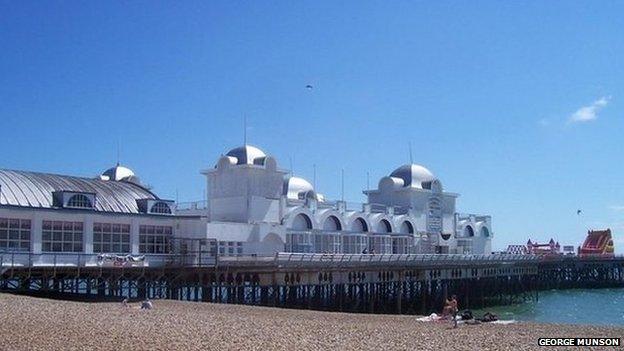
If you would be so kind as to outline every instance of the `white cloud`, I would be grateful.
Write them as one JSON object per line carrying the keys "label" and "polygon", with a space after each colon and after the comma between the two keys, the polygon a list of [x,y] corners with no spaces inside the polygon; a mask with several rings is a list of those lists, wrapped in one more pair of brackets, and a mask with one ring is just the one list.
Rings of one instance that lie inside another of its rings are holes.
{"label": "white cloud", "polygon": [[610,210],[617,211],[624,211],[624,205],[613,205],[608,207]]}
{"label": "white cloud", "polygon": [[580,108],[569,117],[568,121],[571,123],[582,123],[592,121],[598,118],[598,112],[608,104],[610,100],[611,96],[605,96],[595,101],[591,104]]}

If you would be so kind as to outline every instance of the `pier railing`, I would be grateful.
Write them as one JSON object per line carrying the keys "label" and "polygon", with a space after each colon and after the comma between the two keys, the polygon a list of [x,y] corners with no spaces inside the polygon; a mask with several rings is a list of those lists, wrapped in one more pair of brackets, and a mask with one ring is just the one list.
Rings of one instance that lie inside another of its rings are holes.
{"label": "pier railing", "polygon": [[120,255],[110,254],[106,256],[111,258],[106,260],[101,254],[71,253],[43,253],[37,254],[26,252],[0,252],[0,273],[7,268],[18,268],[63,267],[117,267],[121,268],[140,267],[163,267],[167,266],[188,267],[214,267],[216,263],[216,258],[206,253],[178,254],[144,254],[132,255],[118,254]]}
{"label": "pier railing", "polygon": [[113,259],[103,260],[101,254],[69,253],[46,253],[36,254],[25,252],[0,252],[0,271],[9,268],[68,267],[214,267],[220,266],[243,267],[336,267],[378,267],[382,266],[395,267],[401,266],[416,267],[470,267],[484,265],[502,265],[520,263],[554,264],[575,261],[585,262],[590,261],[624,261],[624,255],[589,255],[577,256],[549,255],[522,255],[502,254],[480,255],[450,254],[353,254],[309,253],[278,253],[274,255],[211,255],[205,252],[191,252],[184,254],[109,255]]}
{"label": "pier railing", "polygon": [[383,266],[392,267],[402,266],[425,267],[463,266],[470,267],[482,265],[503,264],[538,262],[541,257],[533,255],[510,255],[506,254],[484,255],[438,254],[332,254],[310,253],[279,253],[274,256],[241,256],[219,257],[218,262],[219,266],[248,266],[253,265],[257,266],[294,267],[375,267]]}

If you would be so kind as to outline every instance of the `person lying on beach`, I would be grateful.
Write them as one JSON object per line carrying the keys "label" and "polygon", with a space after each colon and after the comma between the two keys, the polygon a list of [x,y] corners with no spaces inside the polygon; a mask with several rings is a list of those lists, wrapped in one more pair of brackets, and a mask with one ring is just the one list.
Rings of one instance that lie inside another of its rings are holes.
{"label": "person lying on beach", "polygon": [[497,321],[498,319],[497,315],[494,314],[489,312],[486,312],[480,320],[482,322],[490,322]]}
{"label": "person lying on beach", "polygon": [[148,298],[141,303],[141,309],[151,309],[153,308],[153,304],[152,303]]}

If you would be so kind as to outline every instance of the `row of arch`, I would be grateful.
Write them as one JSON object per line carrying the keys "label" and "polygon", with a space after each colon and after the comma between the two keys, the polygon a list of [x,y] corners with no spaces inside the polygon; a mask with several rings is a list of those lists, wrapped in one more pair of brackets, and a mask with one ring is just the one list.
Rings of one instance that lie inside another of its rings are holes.
{"label": "row of arch", "polygon": [[[334,215],[330,215],[325,218],[321,224],[321,229],[328,231],[340,231],[347,230],[355,232],[367,232],[390,233],[394,232],[393,227],[389,220],[385,218],[381,218],[376,224],[375,228],[369,228],[369,223],[361,217],[356,217],[351,223],[350,228],[343,228],[342,222]],[[294,218],[292,222],[291,229],[304,231],[313,229],[312,219],[306,213],[299,213]],[[408,219],[401,222],[398,233],[407,234],[414,234],[415,230],[414,226]]]}
{"label": "row of arch", "polygon": [[[463,237],[474,237],[476,233],[472,225],[466,225],[462,231]],[[488,237],[490,236],[490,232],[488,228],[486,226],[482,226],[480,230],[479,231],[479,235],[483,237]]]}

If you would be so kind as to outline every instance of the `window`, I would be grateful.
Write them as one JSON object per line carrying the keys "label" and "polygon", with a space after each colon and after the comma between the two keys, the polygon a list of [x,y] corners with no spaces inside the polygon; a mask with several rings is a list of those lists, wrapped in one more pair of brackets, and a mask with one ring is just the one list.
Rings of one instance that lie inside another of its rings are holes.
{"label": "window", "polygon": [[167,226],[141,225],[139,229],[139,239],[140,243],[139,248],[140,253],[159,254],[165,254],[170,253],[170,243],[172,235],[172,226]]}
{"label": "window", "polygon": [[164,202],[156,202],[151,208],[150,212],[156,214],[171,214],[171,210],[168,204]]}
{"label": "window", "polygon": [[31,221],[23,219],[14,219],[0,218],[0,251],[29,251],[30,249]]}
{"label": "window", "polygon": [[231,256],[237,254],[242,254],[243,252],[243,242],[227,241],[218,241],[220,242],[215,242],[215,246],[218,245],[218,253],[221,255]]}
{"label": "window", "polygon": [[323,230],[332,231],[341,231],[342,229],[341,223],[340,223],[339,219],[335,216],[329,216],[325,221],[323,224]]}
{"label": "window", "polygon": [[378,227],[378,232],[381,233],[390,233],[392,232],[392,228],[391,225],[388,220],[384,219],[383,219],[379,222]]}
{"label": "window", "polygon": [[68,201],[66,207],[79,208],[93,208],[93,205],[90,199],[86,196],[82,194],[76,194],[72,196],[71,196]]}
{"label": "window", "polygon": [[126,224],[96,223],[94,223],[93,232],[93,251],[96,253],[131,253],[130,244],[130,225]]}
{"label": "window", "polygon": [[47,252],[83,252],[83,222],[48,221],[43,221],[42,230],[42,251]]}
{"label": "window", "polygon": [[400,229],[400,233],[405,234],[414,234],[414,228],[411,222],[407,221],[404,221],[401,225]]}
{"label": "window", "polygon": [[304,231],[312,229],[312,223],[310,219],[307,215],[300,213],[301,214],[297,214],[293,220],[292,227],[293,230],[302,231]]}

